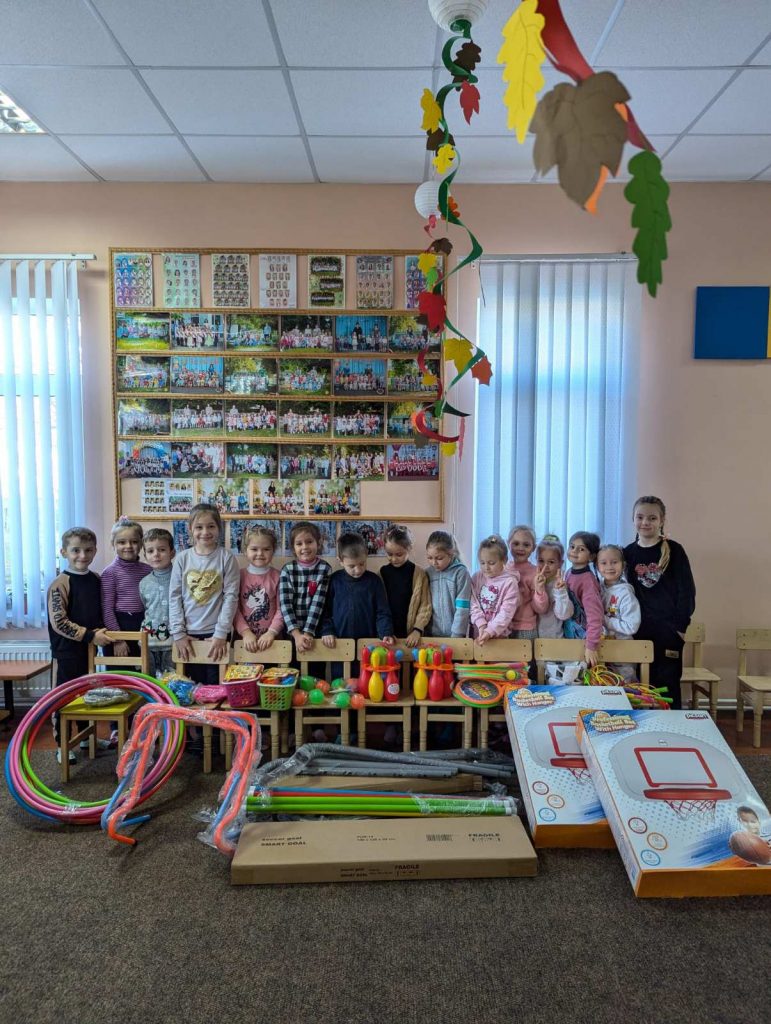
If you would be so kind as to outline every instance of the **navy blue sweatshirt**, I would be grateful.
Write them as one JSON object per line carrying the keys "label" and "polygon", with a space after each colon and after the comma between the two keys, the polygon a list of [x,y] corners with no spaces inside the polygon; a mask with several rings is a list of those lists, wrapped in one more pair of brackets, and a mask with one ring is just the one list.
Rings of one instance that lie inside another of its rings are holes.
{"label": "navy blue sweatshirt", "polygon": [[338,570],[331,575],[320,630],[320,636],[332,636],[357,640],[363,638],[392,636],[393,632],[393,623],[383,582],[377,574],[367,571],[356,580],[343,570]]}

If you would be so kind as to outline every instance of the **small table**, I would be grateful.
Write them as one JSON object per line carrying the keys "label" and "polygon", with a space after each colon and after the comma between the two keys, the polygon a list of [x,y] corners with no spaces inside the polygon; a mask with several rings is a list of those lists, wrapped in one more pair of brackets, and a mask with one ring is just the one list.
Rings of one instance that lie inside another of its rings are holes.
{"label": "small table", "polygon": [[[117,753],[120,754],[127,739],[129,718],[143,702],[144,698],[139,694],[132,694],[128,701],[107,705],[87,705],[81,695],[60,710],[60,745],[61,779],[64,783],[69,782],[69,751],[82,740],[89,738],[89,756],[93,759],[96,755],[96,724],[101,721],[116,721],[118,725],[118,742]],[[89,725],[70,740],[69,736],[69,721],[86,721]]]}
{"label": "small table", "polygon": [[10,719],[14,718],[14,703],[13,686],[14,682],[27,681],[36,675],[51,669],[52,661],[33,661],[12,660],[0,662],[0,678],[3,682],[4,696],[4,705]]}

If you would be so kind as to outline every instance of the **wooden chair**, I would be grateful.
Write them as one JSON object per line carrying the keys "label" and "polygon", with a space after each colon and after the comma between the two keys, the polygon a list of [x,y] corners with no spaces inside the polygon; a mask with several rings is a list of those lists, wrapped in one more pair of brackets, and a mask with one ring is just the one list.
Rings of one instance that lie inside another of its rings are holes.
{"label": "wooden chair", "polygon": [[[639,666],[639,681],[646,684],[650,681],[650,665],[653,660],[653,642],[645,640],[623,640],[609,639],[601,641],[598,650],[599,661],[604,664],[613,663],[630,663]],[[546,662],[574,662],[584,660],[585,640],[575,639],[539,639],[533,641],[539,684],[544,683]]]}
{"label": "wooden chair", "polygon": [[[402,725],[403,735],[403,752],[409,752],[411,748],[412,709],[415,705],[412,689],[411,671],[412,665],[412,648],[402,643],[398,643],[391,649],[402,652],[401,673],[401,694],[397,701],[374,702],[367,700],[364,707],[357,711],[357,742],[359,746],[366,746],[366,733],[368,720]],[[377,638],[364,638],[357,641],[357,659],[361,660],[362,651],[365,646],[382,646],[382,641]]]}
{"label": "wooden chair", "polygon": [[753,746],[757,748],[761,747],[761,737],[762,717],[766,698],[771,696],[771,676],[767,675],[763,676],[749,675],[747,671],[747,651],[771,651],[771,629],[761,629],[741,628],[736,630],[736,645],[739,652],[736,698],[736,728],[739,735],[743,732],[744,722],[745,700],[749,702],[753,710]]}
{"label": "wooden chair", "polygon": [[[528,665],[533,656],[532,641],[516,639],[496,639],[487,641],[484,645],[474,644],[473,660],[478,663],[509,662],[522,662]],[[481,706],[479,713],[478,743],[480,748],[487,749],[488,743],[489,722],[505,723],[505,713],[501,710],[495,710]]]}
{"label": "wooden chair", "polygon": [[[130,718],[142,701],[142,697],[134,693],[128,701],[103,707],[88,705],[81,696],[67,705],[60,711],[60,741],[61,781],[69,782],[69,751],[86,738],[89,742],[89,757],[93,759],[96,755],[97,727],[99,722],[117,722],[118,750],[122,749],[128,736]],[[148,634],[144,632],[123,631],[112,633],[114,639],[139,642],[141,654],[122,657],[100,655],[95,644],[88,644],[88,674],[94,674],[98,668],[118,669],[122,668],[136,670],[144,674],[149,674]],[[70,740],[69,735],[71,721],[88,723],[87,727],[77,732]]]}
{"label": "wooden chair", "polygon": [[[350,741],[350,711],[346,708],[340,708],[331,704],[317,706],[310,704],[295,708],[295,743],[297,748],[303,744],[306,726],[335,724],[339,725],[342,745],[347,746]],[[355,657],[355,642],[350,639],[337,639],[335,647],[330,649],[324,646],[320,640],[315,640],[313,649],[303,653],[300,662],[300,675],[309,675],[309,663],[320,662],[325,664],[327,678],[330,674],[332,662],[341,662],[343,666],[343,675],[346,679],[350,676],[352,663]]]}
{"label": "wooden chair", "polygon": [[717,706],[721,679],[718,675],[703,667],[702,658],[702,646],[705,641],[705,626],[701,623],[691,623],[685,635],[685,642],[684,657],[687,653],[690,644],[692,665],[683,667],[681,682],[691,685],[691,708],[696,709],[699,704],[699,697],[703,696],[708,699],[710,716],[717,721]]}
{"label": "wooden chair", "polygon": [[[176,642],[173,646],[172,655],[175,665],[176,672],[181,675],[185,675],[185,664],[202,664],[211,665],[215,664],[219,666],[219,680],[223,680],[226,667],[230,660],[230,646],[226,647],[224,654],[219,661],[214,662],[209,658],[208,653],[211,643],[211,639],[192,640],[193,656],[189,661],[184,662],[180,660]],[[209,774],[212,770],[212,739],[213,731],[210,725],[202,725],[203,745],[203,774]],[[202,705],[203,708],[215,709],[223,702],[219,701],[212,704]]]}
{"label": "wooden chair", "polygon": [[[437,701],[415,699],[415,704],[419,709],[419,751],[427,751],[428,733],[429,722],[441,722],[450,723],[462,726],[462,746],[466,749],[471,748],[473,728],[473,708],[463,704],[452,697]],[[474,643],[471,639],[459,638],[424,637],[420,646],[437,647],[446,646],[451,648],[454,662],[469,662],[473,659]],[[430,676],[430,665],[427,670]]]}
{"label": "wooden chair", "polygon": [[[245,650],[242,639],[233,643],[233,663],[250,663],[288,667],[292,658],[292,642],[288,640],[275,640],[269,648],[263,651],[251,652]],[[258,704],[251,707],[237,709],[253,713],[262,727],[269,727],[271,740],[271,760],[277,760],[282,749],[286,752],[288,735],[287,716],[278,711],[263,710]],[[225,749],[225,766],[227,771],[231,769],[233,734],[228,732],[224,737]]]}

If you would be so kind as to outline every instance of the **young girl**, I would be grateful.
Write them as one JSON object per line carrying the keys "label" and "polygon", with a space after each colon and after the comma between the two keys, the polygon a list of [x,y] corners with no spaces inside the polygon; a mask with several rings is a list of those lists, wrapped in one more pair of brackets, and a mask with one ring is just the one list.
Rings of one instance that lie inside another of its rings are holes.
{"label": "young girl", "polygon": [[311,649],[320,623],[332,570],[330,564],[319,557],[322,547],[321,533],[317,525],[310,522],[295,523],[290,532],[290,546],[295,558],[283,566],[279,580],[279,605],[287,631],[295,641],[296,652],[298,656]]}
{"label": "young girl", "polygon": [[505,542],[496,534],[481,541],[478,552],[480,570],[473,575],[471,582],[472,592],[470,617],[476,632],[477,641],[481,646],[489,639],[508,636],[519,602],[519,574],[507,560],[508,551]]}
{"label": "young girl", "polygon": [[[139,590],[139,582],[153,570],[149,565],[139,561],[143,537],[142,525],[122,515],[111,529],[111,543],[116,555],[114,559],[104,570],[101,577],[102,616],[107,630],[112,632],[123,631],[138,632],[141,628],[144,616],[144,607]],[[120,641],[113,644],[112,655],[118,657],[139,654],[139,644]]]}
{"label": "young girl", "polygon": [[[632,586],[622,578],[624,570],[624,558],[623,551],[619,546],[608,544],[600,547],[597,558],[597,566],[602,582],[601,590],[604,609],[604,632],[606,636],[617,639],[632,639],[640,628],[640,606]],[[630,664],[612,664],[610,668],[628,680],[634,677],[634,667]]]}
{"label": "young girl", "polygon": [[384,547],[389,565],[381,566],[380,573],[385,587],[396,636],[405,638],[405,643],[410,646],[416,646],[429,625],[432,615],[431,592],[426,572],[409,559],[413,544],[413,538],[409,529],[400,525],[393,525],[385,532]]}
{"label": "young girl", "polygon": [[653,496],[643,496],[634,504],[633,519],[637,533],[635,541],[623,549],[630,579],[641,607],[641,624],[636,638],[653,640],[654,659],[651,669],[653,686],[666,686],[673,701],[672,708],[681,708],[680,680],[682,673],[682,653],[685,633],[695,608],[695,586],[688,558],[681,545],[666,538],[664,531],[666,509],[660,498]]}
{"label": "young girl", "polygon": [[508,546],[511,557],[510,566],[516,570],[519,576],[519,606],[512,622],[509,635],[511,638],[531,640],[537,638],[537,616],[548,610],[548,599],[545,591],[536,595],[534,586],[537,568],[529,559],[536,546],[536,538],[534,532],[530,527],[519,525],[512,528],[508,537]]}
{"label": "young girl", "polygon": [[426,548],[426,554],[429,565],[426,570],[431,593],[432,615],[429,634],[434,637],[467,637],[469,623],[471,588],[471,579],[467,569],[461,562],[454,538],[446,531],[434,531],[429,536]]}
{"label": "young girl", "polygon": [[[169,613],[171,634],[183,663],[193,655],[191,639],[211,639],[208,654],[211,661],[218,661],[225,652],[238,601],[239,585],[239,566],[235,556],[218,543],[223,529],[219,511],[212,505],[202,503],[193,506],[187,521],[193,546],[179,552],[173,562],[169,594]],[[215,686],[219,681],[218,665],[188,665],[188,674],[194,681]]]}
{"label": "young girl", "polygon": [[548,600],[547,610],[538,615],[537,629],[538,637],[555,639],[564,637],[564,622],[572,618],[574,611],[562,570],[564,559],[564,547],[556,535],[546,534],[536,549],[537,571],[534,581],[534,594],[539,596],[545,593]]}
{"label": "young girl", "polygon": [[594,533],[581,531],[572,535],[569,542],[568,559],[572,566],[565,577],[574,611],[573,617],[565,624],[565,637],[585,639],[585,652],[584,659],[589,666],[594,667],[598,662],[597,648],[602,634],[604,612],[599,583],[592,571],[592,565],[596,559],[600,546],[600,538]]}
{"label": "young girl", "polygon": [[239,601],[233,625],[244,641],[244,648],[251,653],[268,649],[283,630],[283,620],[278,603],[279,571],[271,565],[276,546],[276,538],[272,530],[262,527],[252,527],[243,534],[241,549],[249,564],[240,571]]}

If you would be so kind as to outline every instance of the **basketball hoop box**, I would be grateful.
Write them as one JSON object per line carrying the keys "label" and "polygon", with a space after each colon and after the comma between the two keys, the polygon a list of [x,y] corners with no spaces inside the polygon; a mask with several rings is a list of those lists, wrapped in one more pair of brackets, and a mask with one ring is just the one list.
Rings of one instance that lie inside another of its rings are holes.
{"label": "basketball hoop box", "polygon": [[577,739],[635,894],[640,897],[679,897],[771,894],[771,816],[709,714],[699,711],[599,711],[582,709],[577,720]]}
{"label": "basketball hoop box", "polygon": [[632,710],[624,690],[616,687],[590,687],[570,685],[530,685],[508,693],[505,702],[505,714],[522,794],[535,847],[613,848],[615,843],[576,739],[576,718],[580,708]]}

